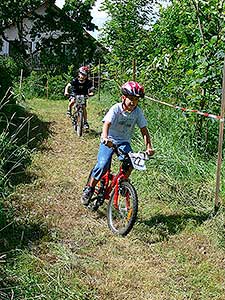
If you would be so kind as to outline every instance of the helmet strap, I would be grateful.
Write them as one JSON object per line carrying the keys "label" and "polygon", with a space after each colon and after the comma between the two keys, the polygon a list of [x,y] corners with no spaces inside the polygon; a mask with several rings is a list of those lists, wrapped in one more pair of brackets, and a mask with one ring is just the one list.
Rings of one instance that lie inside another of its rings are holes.
{"label": "helmet strap", "polygon": [[[123,110],[128,112],[130,113],[132,112],[128,110],[128,107],[125,102],[126,100],[126,96],[123,95],[121,98],[122,98],[122,106]],[[135,110],[137,106],[136,106],[133,111]]]}
{"label": "helmet strap", "polygon": [[127,109],[127,104],[126,106],[125,101],[126,99],[124,95],[120,98],[122,98],[122,107],[125,112]]}

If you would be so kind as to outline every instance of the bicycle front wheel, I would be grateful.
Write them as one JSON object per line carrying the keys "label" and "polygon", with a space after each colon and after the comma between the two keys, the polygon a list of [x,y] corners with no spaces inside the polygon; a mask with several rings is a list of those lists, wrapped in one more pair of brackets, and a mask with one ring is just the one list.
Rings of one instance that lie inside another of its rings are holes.
{"label": "bicycle front wheel", "polygon": [[75,132],[77,131],[77,117],[75,113],[74,113],[71,118],[72,122],[72,126]]}
{"label": "bicycle front wheel", "polygon": [[79,111],[77,117],[77,125],[76,129],[77,133],[78,136],[81,137],[83,132],[83,111]]}
{"label": "bicycle front wheel", "polygon": [[[111,196],[108,205],[107,215],[108,225],[112,232],[119,235],[126,236],[132,229],[137,217],[138,207],[138,199],[136,191],[134,187],[129,181],[124,181],[120,183],[118,194],[118,198],[115,194],[115,188]],[[114,201],[114,197],[116,197],[118,201]]]}

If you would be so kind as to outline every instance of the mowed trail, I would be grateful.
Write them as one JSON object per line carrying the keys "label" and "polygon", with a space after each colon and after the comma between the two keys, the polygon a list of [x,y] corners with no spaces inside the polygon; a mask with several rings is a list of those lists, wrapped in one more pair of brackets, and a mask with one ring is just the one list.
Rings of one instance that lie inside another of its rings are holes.
{"label": "mowed trail", "polygon": [[[192,239],[186,240],[185,233],[173,237],[168,241],[163,241],[156,243],[152,243],[147,239],[142,238],[133,231],[125,238],[117,237],[110,232],[107,226],[105,205],[99,212],[94,213],[86,209],[80,202],[81,193],[89,172],[95,161],[98,148],[101,125],[101,112],[96,114],[96,109],[90,105],[89,109],[90,113],[89,121],[91,126],[90,132],[79,138],[74,134],[70,122],[65,116],[66,104],[60,101],[50,109],[48,100],[42,102],[42,111],[36,103],[30,103],[34,111],[38,110],[39,117],[49,123],[50,134],[40,151],[35,154],[31,170],[36,176],[35,182],[24,187],[21,193],[21,202],[34,217],[41,216],[47,224],[49,229],[56,232],[56,243],[62,244],[67,250],[67,259],[73,260],[73,268],[84,285],[93,290],[97,299],[106,300],[127,300],[195,299],[199,298],[185,298],[181,291],[187,284],[191,289],[191,280],[188,276],[185,268],[176,267],[176,255],[185,252],[190,261],[189,266],[194,267],[196,260],[201,260],[203,254],[199,252],[198,246],[189,253],[188,244],[192,245],[196,242],[205,243],[204,239],[198,236],[196,240]],[[179,252],[174,253],[176,247]],[[219,260],[217,256],[215,263]]]}

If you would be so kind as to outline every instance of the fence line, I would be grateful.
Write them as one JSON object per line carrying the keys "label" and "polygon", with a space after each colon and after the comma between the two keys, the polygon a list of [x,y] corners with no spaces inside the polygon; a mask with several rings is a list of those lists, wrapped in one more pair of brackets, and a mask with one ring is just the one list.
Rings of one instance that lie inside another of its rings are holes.
{"label": "fence line", "polygon": [[219,131],[218,146],[217,164],[216,177],[215,191],[214,206],[215,213],[217,212],[221,204],[221,201],[219,197],[221,182],[221,175],[222,157],[223,137],[224,125],[225,103],[225,57],[224,60],[223,72],[222,85],[222,94],[221,107],[220,116],[216,115],[199,111],[194,109],[189,109],[167,103],[166,102],[160,101],[148,96],[144,97],[150,100],[170,107],[176,109],[180,110],[184,112],[189,112],[198,114],[203,116],[206,117],[212,118],[220,121]]}
{"label": "fence line", "polygon": [[219,122],[224,122],[224,118],[221,116],[216,115],[204,112],[199,111],[195,109],[191,109],[185,108],[175,105],[170,104],[165,102],[160,101],[148,96],[146,96],[144,97],[150,100],[158,103],[161,104],[168,106],[172,108],[180,110],[184,112],[196,113],[197,114],[202,115],[202,116],[211,118],[216,119],[221,121]]}

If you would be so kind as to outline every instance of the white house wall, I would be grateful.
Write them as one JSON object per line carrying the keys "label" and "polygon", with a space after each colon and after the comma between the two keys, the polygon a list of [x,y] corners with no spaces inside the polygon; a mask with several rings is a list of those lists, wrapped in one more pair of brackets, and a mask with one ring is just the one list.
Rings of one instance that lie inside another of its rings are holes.
{"label": "white house wall", "polygon": [[[32,51],[34,51],[37,40],[33,42],[30,37],[30,35],[29,33],[32,27],[33,22],[30,19],[26,18],[25,18],[23,22],[24,30],[26,30],[27,34],[25,37],[26,40],[30,42],[32,42]],[[7,40],[11,41],[18,40],[18,32],[16,27],[12,25],[10,27],[5,29],[4,34]],[[9,55],[9,42],[5,41],[0,34],[0,38],[3,42],[2,48],[0,51],[0,55]],[[46,8],[44,4],[34,11],[38,14],[43,15],[44,15],[46,10]]]}

